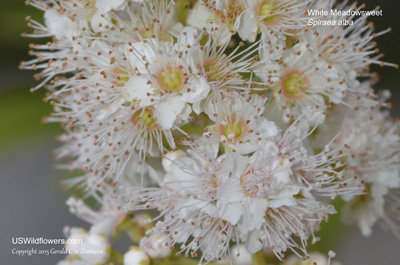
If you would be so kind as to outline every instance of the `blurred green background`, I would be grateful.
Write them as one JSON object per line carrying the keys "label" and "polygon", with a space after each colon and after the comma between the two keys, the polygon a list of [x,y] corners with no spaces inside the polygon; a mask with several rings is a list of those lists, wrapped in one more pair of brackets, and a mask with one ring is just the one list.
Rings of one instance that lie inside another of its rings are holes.
{"label": "blurred green background", "polygon": [[29,15],[41,21],[42,15],[40,11],[25,5],[22,0],[10,1],[1,0],[0,17],[0,49],[1,53],[0,70],[1,83],[0,88],[0,152],[9,148],[14,148],[44,135],[53,135],[59,126],[54,124],[43,125],[40,120],[51,111],[51,107],[47,104],[43,104],[44,90],[40,90],[35,93],[30,93],[28,89],[36,83],[33,77],[33,72],[18,70],[19,63],[24,60],[29,60],[28,52],[30,43],[37,40],[26,38],[22,38],[21,33],[31,31],[27,26],[26,17]]}
{"label": "blurred green background", "polygon": [[0,208],[1,212],[0,223],[0,264],[43,264],[55,264],[60,260],[64,259],[64,255],[39,255],[19,257],[12,254],[12,249],[28,249],[32,248],[43,249],[62,249],[63,246],[53,245],[12,245],[12,237],[21,237],[65,238],[63,228],[67,225],[88,228],[87,224],[70,214],[65,202],[70,194],[61,189],[59,182],[62,178],[70,177],[69,172],[55,170],[52,151],[60,145],[55,139],[62,131],[58,124],[42,124],[42,119],[52,111],[51,106],[42,100],[45,95],[44,88],[33,93],[28,90],[38,82],[33,79],[33,72],[18,69],[20,62],[32,59],[28,54],[30,43],[40,41],[36,39],[22,38],[20,33],[31,32],[27,25],[26,16],[31,15],[35,20],[42,21],[43,13],[30,6],[26,6],[23,0],[16,0],[10,1],[0,0],[0,80],[0,175],[2,183],[0,187]]}
{"label": "blurred green background", "polygon": [[[45,94],[43,89],[30,93],[28,89],[36,84],[32,71],[18,70],[19,62],[30,59],[28,52],[29,43],[39,41],[35,39],[21,38],[21,33],[30,32],[25,19],[28,15],[41,22],[42,13],[31,7],[25,5],[23,0],[0,0],[0,49],[1,53],[0,68],[0,175],[2,182],[0,186],[0,209],[2,214],[0,225],[2,235],[0,243],[0,264],[53,264],[63,256],[33,257],[18,257],[11,255],[11,238],[17,236],[35,236],[53,238],[63,238],[62,229],[64,225],[84,225],[77,218],[69,214],[64,202],[68,196],[57,183],[63,177],[68,176],[68,172],[54,171],[51,150],[58,146],[54,136],[61,132],[58,124],[43,124],[40,120],[51,112],[51,107],[42,101]],[[349,265],[355,264],[372,265],[380,264],[391,265],[399,265],[398,259],[393,256],[400,245],[392,236],[376,232],[370,241],[364,240],[355,229],[351,230],[345,227],[328,225],[325,230],[324,244],[319,246],[326,252],[332,247],[338,254],[338,259]],[[383,60],[400,64],[400,19],[400,1],[379,0],[368,0],[366,10],[372,10],[378,3],[383,10],[383,17],[373,18],[378,32],[390,26],[394,29],[391,34],[387,34],[377,39],[379,49],[386,54]],[[380,89],[390,89],[394,95],[391,101],[393,106],[392,115],[400,117],[399,97],[400,71],[394,68],[373,66],[371,70],[379,72],[381,80],[376,87]],[[382,246],[376,250],[376,242],[382,242]],[[331,223],[337,223],[339,216],[335,216]]]}

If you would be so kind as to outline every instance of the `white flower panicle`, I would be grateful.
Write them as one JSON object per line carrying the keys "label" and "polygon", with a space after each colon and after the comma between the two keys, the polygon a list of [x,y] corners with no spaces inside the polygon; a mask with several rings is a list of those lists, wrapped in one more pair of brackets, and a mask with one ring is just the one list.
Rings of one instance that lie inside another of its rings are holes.
{"label": "white flower panicle", "polygon": [[[33,33],[24,36],[36,38],[50,38],[46,44],[30,44],[32,60],[21,63],[21,68],[40,71],[34,77],[41,81],[31,91],[44,87],[48,90],[44,100],[55,108],[46,121],[60,123],[65,131],[59,138],[63,145],[54,152],[60,169],[74,170],[81,175],[61,182],[67,188],[77,188],[78,194],[67,201],[70,210],[91,225],[91,230],[69,229],[67,237],[83,239],[86,248],[102,252],[99,256],[71,255],[59,264],[149,264],[164,259],[177,264],[190,264],[189,257],[200,263],[219,262],[251,264],[252,257],[259,259],[272,252],[278,262],[285,261],[285,252],[289,250],[306,259],[309,241],[316,242],[320,223],[336,212],[333,200],[339,196],[346,201],[343,215],[346,222],[358,224],[365,235],[370,235],[372,226],[379,221],[399,236],[400,175],[398,122],[391,120],[383,108],[390,108],[388,92],[376,93],[373,87],[378,77],[368,69],[371,64],[398,67],[382,61],[374,39],[391,30],[374,33],[372,24],[367,24],[367,17],[316,16],[309,10],[361,10],[365,5],[334,4],[333,0],[316,1],[282,0],[115,0],[29,0],[28,4],[45,12],[43,23],[27,18]],[[110,247],[123,230],[128,232],[133,246],[123,255]],[[310,19],[328,21],[354,20],[354,24],[345,26],[308,25]],[[150,211],[148,223],[137,216],[136,210]],[[94,201],[97,207],[89,207],[87,201]],[[316,257],[324,263],[326,257]]]}
{"label": "white flower panicle", "polygon": [[[202,260],[217,260],[228,254],[230,241],[245,244],[247,251],[253,254],[264,248],[270,249],[279,256],[288,249],[300,248],[304,255],[308,238],[318,231],[320,221],[328,219],[328,214],[335,213],[333,206],[327,205],[321,197],[325,196],[334,197],[339,194],[362,194],[362,186],[354,188],[347,186],[353,179],[346,179],[339,168],[343,166],[339,161],[346,154],[339,150],[330,151],[328,146],[319,155],[309,155],[301,143],[308,133],[302,133],[302,127],[292,125],[282,136],[264,137],[263,147],[253,152],[251,156],[245,156],[237,152],[226,152],[222,156],[214,157],[216,152],[209,147],[209,153],[203,153],[200,149],[190,150],[190,156],[175,159],[159,188],[139,189],[132,192],[132,199],[127,202],[133,204],[133,210],[154,208],[160,211],[164,221],[159,221],[150,233],[169,233],[171,240],[165,239],[165,244],[169,246],[178,243],[183,244],[179,253],[196,256],[198,249],[202,251]],[[295,237],[299,237],[302,242],[301,246],[296,242]],[[143,202],[138,207],[137,202]]]}

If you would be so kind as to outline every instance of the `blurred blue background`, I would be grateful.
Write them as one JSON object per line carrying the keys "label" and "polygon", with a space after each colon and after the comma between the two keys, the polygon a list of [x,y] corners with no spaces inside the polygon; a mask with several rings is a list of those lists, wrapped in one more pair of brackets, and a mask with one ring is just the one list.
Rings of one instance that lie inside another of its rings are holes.
{"label": "blurred blue background", "polygon": [[[28,14],[40,22],[42,14],[33,8],[25,5],[23,0],[0,0],[0,50],[1,54],[0,71],[0,173],[1,180],[0,191],[0,264],[8,265],[31,264],[54,264],[65,257],[59,255],[20,257],[11,254],[12,248],[17,247],[12,244],[12,237],[64,238],[62,230],[65,225],[89,227],[70,213],[64,202],[69,194],[62,190],[59,181],[69,176],[69,173],[53,169],[54,163],[51,152],[59,145],[55,139],[56,134],[62,133],[57,124],[41,124],[42,118],[51,112],[51,107],[43,102],[44,89],[31,94],[28,89],[36,83],[32,76],[34,72],[18,70],[18,66],[21,60],[29,60],[28,44],[36,40],[21,38],[20,33],[30,31],[26,24],[25,18]],[[364,239],[356,229],[332,225],[325,226],[329,238],[324,238],[323,250],[328,251],[328,246],[337,253],[337,260],[346,265],[360,264],[365,265],[400,265],[398,254],[400,243],[391,235],[385,234],[378,227],[370,239]],[[400,19],[400,1],[379,0],[368,0],[366,10],[372,10],[378,3],[383,10],[383,17],[373,18],[378,32],[390,26],[394,29],[392,33],[382,36],[377,39],[379,49],[386,54],[384,60],[400,64]],[[400,84],[400,71],[393,68],[374,66],[372,71],[379,71],[382,80],[375,87],[391,89],[393,96],[392,101],[393,106],[392,115],[400,117],[400,92],[398,88]],[[21,249],[33,247],[47,249],[60,246],[29,246],[16,246]],[[334,224],[339,218],[331,220]]]}

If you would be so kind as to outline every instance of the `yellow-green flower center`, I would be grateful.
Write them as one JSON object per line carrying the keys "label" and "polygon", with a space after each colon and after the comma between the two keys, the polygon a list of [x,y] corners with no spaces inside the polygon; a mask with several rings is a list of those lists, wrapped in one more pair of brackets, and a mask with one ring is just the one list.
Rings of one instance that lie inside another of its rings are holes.
{"label": "yellow-green flower center", "polygon": [[259,15],[262,19],[262,21],[265,25],[270,26],[276,24],[280,19],[282,15],[280,14],[272,15],[277,12],[278,9],[276,3],[278,2],[275,0],[266,0],[262,2],[261,3],[259,7]]}
{"label": "yellow-green flower center", "polygon": [[154,116],[153,111],[151,108],[146,108],[144,109],[140,109],[133,114],[132,119],[133,124],[137,126],[140,129],[144,129],[147,131],[152,131],[158,127],[157,121]]}
{"label": "yellow-green flower center", "polygon": [[236,141],[240,140],[246,136],[247,132],[247,127],[246,123],[243,119],[239,119],[237,120],[234,116],[227,121],[223,124],[221,124],[219,129],[220,135],[221,135],[225,136],[228,140],[229,141]]}
{"label": "yellow-green flower center", "polygon": [[221,80],[223,76],[223,73],[221,73],[221,69],[222,70],[220,65],[218,65],[218,61],[214,59],[210,58],[211,59],[206,60],[204,64],[204,68],[207,74],[207,77],[208,81],[214,81]]}
{"label": "yellow-green flower center", "polygon": [[301,72],[295,70],[285,74],[282,78],[282,82],[281,84],[283,93],[288,97],[290,98],[297,99],[302,97],[304,93],[308,86],[308,82]]}
{"label": "yellow-green flower center", "polygon": [[183,89],[183,88],[185,84],[185,77],[183,72],[182,71],[179,67],[172,67],[168,66],[160,71],[157,77],[157,81],[161,89],[165,92],[177,92]]}

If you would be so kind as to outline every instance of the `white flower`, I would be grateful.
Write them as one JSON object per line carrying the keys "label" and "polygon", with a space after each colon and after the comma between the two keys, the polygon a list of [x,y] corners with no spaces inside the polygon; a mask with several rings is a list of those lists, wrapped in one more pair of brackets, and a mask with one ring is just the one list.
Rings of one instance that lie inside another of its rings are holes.
{"label": "white flower", "polygon": [[266,100],[256,95],[252,95],[247,99],[241,96],[238,93],[222,94],[222,96],[216,93],[215,97],[211,96],[205,105],[205,111],[209,117],[215,124],[209,127],[207,131],[204,135],[205,139],[204,141],[209,143],[213,141],[221,142],[225,146],[243,154],[247,154],[256,151],[259,147],[259,142],[269,137],[272,137],[278,134],[278,129],[273,122],[271,122],[262,117]]}
{"label": "white flower", "polygon": [[380,218],[386,218],[386,214],[384,209],[385,201],[385,196],[393,189],[398,189],[400,186],[400,170],[399,153],[400,151],[398,129],[398,124],[388,120],[387,114],[376,111],[359,111],[348,116],[343,123],[341,136],[336,140],[340,144],[348,144],[352,155],[347,157],[348,170],[346,174],[362,180],[368,188],[368,194],[360,197],[346,196],[347,200],[353,199],[346,206],[343,217],[347,223],[357,223],[365,236],[372,234],[372,227]]}
{"label": "white flower", "polygon": [[235,49],[231,50],[229,48],[231,39],[229,38],[225,40],[225,37],[221,31],[214,31],[209,34],[208,42],[201,46],[197,45],[193,47],[192,56],[193,54],[193,66],[198,69],[198,74],[204,77],[216,91],[223,89],[244,90],[253,89],[253,87],[260,84],[257,80],[244,78],[245,75],[252,76],[253,69],[259,64],[257,60],[258,42],[244,48],[245,44],[241,41]]}
{"label": "white flower", "polygon": [[[179,46],[175,48],[170,46],[166,43],[161,43],[152,39],[151,41],[134,44],[131,59],[132,66],[137,69],[140,75],[132,77],[125,85],[123,92],[127,101],[137,101],[140,107],[150,107],[154,108],[154,115],[160,125],[164,129],[171,129],[177,118],[182,117],[182,119],[187,118],[186,109],[191,107],[186,103],[195,103],[200,101],[208,95],[210,88],[206,80],[202,77],[191,74],[190,57],[186,58],[184,51]],[[185,35],[181,35],[182,42],[186,43]]]}
{"label": "white flower", "polygon": [[296,119],[308,112],[310,109],[314,112],[323,113],[326,109],[325,97],[329,102],[336,103],[342,102],[341,98],[344,96],[346,89],[343,79],[334,69],[330,69],[320,60],[315,56],[305,43],[299,43],[283,53],[282,58],[279,62],[269,61],[265,61],[263,65],[259,65],[255,73],[262,78],[272,92],[272,98],[267,104],[267,111],[274,113],[278,121],[287,118],[292,119]]}

